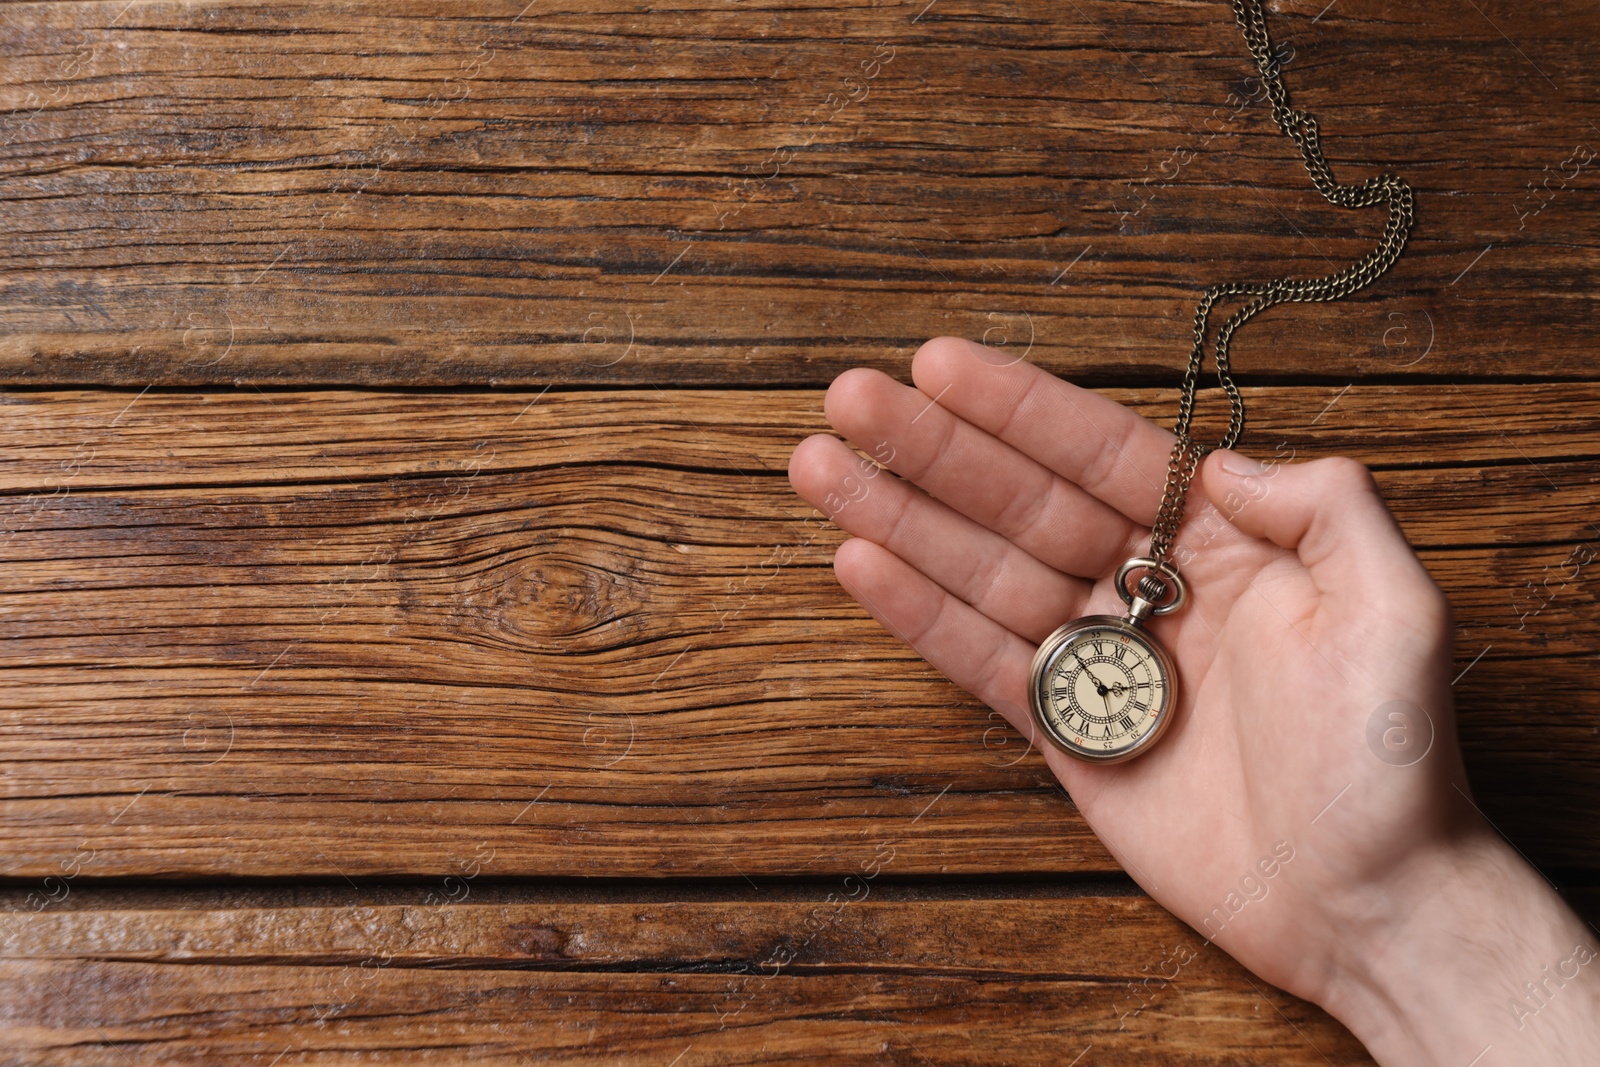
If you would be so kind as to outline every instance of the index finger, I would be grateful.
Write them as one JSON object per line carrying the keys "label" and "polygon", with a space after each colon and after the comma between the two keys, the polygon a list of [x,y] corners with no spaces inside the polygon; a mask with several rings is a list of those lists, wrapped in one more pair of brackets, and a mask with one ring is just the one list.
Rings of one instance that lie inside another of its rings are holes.
{"label": "index finger", "polygon": [[1145,527],[1152,525],[1158,512],[1175,435],[1112,400],[1068,382],[1009,353],[960,338],[942,337],[927,341],[914,356],[911,377],[919,390],[967,422],[982,428]]}

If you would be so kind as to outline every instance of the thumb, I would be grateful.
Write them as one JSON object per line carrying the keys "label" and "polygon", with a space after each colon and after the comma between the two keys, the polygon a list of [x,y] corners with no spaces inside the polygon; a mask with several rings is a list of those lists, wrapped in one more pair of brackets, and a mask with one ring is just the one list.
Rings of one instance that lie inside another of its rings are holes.
{"label": "thumb", "polygon": [[1366,466],[1350,458],[1332,457],[1303,463],[1264,465],[1233,450],[1216,450],[1202,463],[1202,484],[1211,502],[1239,531],[1296,552],[1322,594],[1338,598],[1391,598],[1398,592],[1421,592],[1424,587],[1443,597],[1405,538]]}

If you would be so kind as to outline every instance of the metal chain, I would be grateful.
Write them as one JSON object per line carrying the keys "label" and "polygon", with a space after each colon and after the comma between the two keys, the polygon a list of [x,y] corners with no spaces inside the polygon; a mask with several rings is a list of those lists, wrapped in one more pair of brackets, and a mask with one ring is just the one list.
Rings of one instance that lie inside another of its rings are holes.
{"label": "metal chain", "polygon": [[[1333,301],[1360,290],[1383,275],[1399,257],[1411,232],[1414,216],[1413,195],[1407,182],[1388,172],[1356,185],[1341,185],[1334,178],[1321,150],[1318,122],[1313,115],[1290,107],[1259,0],[1232,0],[1234,13],[1269,97],[1275,122],[1299,147],[1305,167],[1318,191],[1330,202],[1350,209],[1388,203],[1389,218],[1376,248],[1360,260],[1335,273],[1308,279],[1285,278],[1263,283],[1221,283],[1208,288],[1196,306],[1193,347],[1185,374],[1175,430],[1177,437],[1171,456],[1161,505],[1152,533],[1150,559],[1166,562],[1182,518],[1187,491],[1206,453],[1216,448],[1232,448],[1244,430],[1244,404],[1230,374],[1230,345],[1235,331],[1261,311],[1284,302]],[[1234,296],[1253,296],[1224,322],[1217,332],[1214,355],[1218,380],[1230,403],[1229,429],[1215,447],[1196,443],[1189,434],[1210,312],[1219,299]]]}

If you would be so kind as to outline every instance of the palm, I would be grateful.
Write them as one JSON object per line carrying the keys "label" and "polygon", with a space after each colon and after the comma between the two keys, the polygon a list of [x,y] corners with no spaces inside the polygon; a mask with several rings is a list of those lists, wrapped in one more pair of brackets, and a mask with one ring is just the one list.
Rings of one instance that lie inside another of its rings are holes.
{"label": "palm", "polygon": [[[1438,774],[1459,778],[1458,764],[1436,759],[1409,773],[1375,756],[1365,740],[1368,721],[1384,702],[1400,697],[1427,708],[1443,739],[1450,739],[1446,644],[1448,610],[1405,545],[1378,579],[1393,595],[1375,596],[1352,576],[1353,593],[1338,592],[1327,560],[1308,566],[1296,552],[1243,533],[1218,515],[1197,478],[1176,550],[1194,599],[1184,611],[1150,626],[1175,657],[1182,687],[1175,721],[1152,752],[1128,764],[1091,766],[1040,743],[1045,759],[1108,848],[1154,897],[1264,977],[1303,995],[1314,995],[1318,976],[1296,973],[1310,902],[1347,895],[1437,828]],[[1058,624],[1081,615],[1125,613],[1108,577],[1125,558],[1145,554],[1173,436],[1118,405],[992,350],[953,340],[925,345],[914,366],[918,390],[871,371],[849,371],[829,390],[827,417],[857,446],[918,486],[875,472],[838,440],[819,435],[798,447],[789,469],[796,489],[854,535],[835,559],[841,581],[881,622],[1033,739],[1025,697],[1032,651]],[[1281,841],[1295,854],[1268,879],[1257,866]],[[1275,488],[1270,476],[1255,484],[1261,501]],[[1228,906],[1265,888],[1265,894],[1238,911]]]}

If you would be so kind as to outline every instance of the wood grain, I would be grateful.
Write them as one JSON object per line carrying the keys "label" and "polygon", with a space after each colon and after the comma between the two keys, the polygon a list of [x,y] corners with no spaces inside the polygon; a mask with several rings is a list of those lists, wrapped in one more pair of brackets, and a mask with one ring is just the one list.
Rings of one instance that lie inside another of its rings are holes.
{"label": "wood grain", "polygon": [[[606,390],[554,387],[533,391],[202,390],[145,388],[122,390],[22,389],[0,392],[0,441],[9,459],[0,469],[0,493],[16,496],[144,485],[169,487],[354,482],[427,475],[471,477],[472,472],[557,467],[589,461],[660,465],[669,463],[759,477],[782,473],[795,444],[811,433],[828,432],[819,391],[776,389],[713,390],[646,388]],[[1379,470],[1421,470],[1443,466],[1503,467],[1536,475],[1541,463],[1586,460],[1600,453],[1600,382],[1496,384],[1366,384],[1356,380],[1323,386],[1245,387],[1247,427],[1241,450],[1277,460],[1347,454]],[[1170,426],[1178,410],[1171,385],[1154,388],[1105,388],[1100,391],[1153,421]],[[1221,433],[1227,408],[1218,390],[1200,390],[1197,423]],[[892,368],[895,378],[910,384],[908,359]]]}
{"label": "wood grain", "polygon": [[[528,9],[518,0],[464,10],[439,0],[285,5],[94,1],[8,4],[0,69],[0,379],[29,383],[821,384],[849,365],[898,366],[925,337],[948,333],[1026,346],[1042,366],[1103,382],[1167,384],[1183,360],[1195,297],[1212,281],[1326,273],[1365,252],[1384,220],[1322,202],[1258,98],[1235,26],[1214,4],[1012,1],[999,9],[967,0],[639,6],[628,2]],[[1275,309],[1239,340],[1235,365],[1248,376],[1581,376],[1596,345],[1595,81],[1593,0],[1540,5],[1421,3],[1278,4],[1272,19],[1294,98],[1319,116],[1335,172],[1348,182],[1392,168],[1416,186],[1419,222],[1409,251],[1390,277],[1348,303]],[[1399,328],[1433,341],[1424,359],[1394,358]]]}
{"label": "wood grain", "polygon": [[118,1064],[127,1050],[163,1063],[362,1062],[403,1049],[409,1062],[696,1064],[757,1062],[1061,1064],[1091,1049],[1095,1064],[1144,1064],[1156,1048],[1164,1064],[1370,1064],[1357,1042],[1324,1013],[1258,981],[1146,898],[1043,886],[963,898],[883,885],[860,871],[842,883],[770,889],[758,899],[629,899],[627,889],[582,902],[556,893],[458,883],[384,892],[385,901],[355,903],[350,892],[184,893],[178,902],[113,904],[79,893],[52,910],[0,913],[0,1015],[18,1057],[31,1064]]}
{"label": "wood grain", "polygon": [[[0,615],[0,726],[6,736],[5,874],[43,878],[92,849],[91,875],[401,875],[453,870],[492,850],[495,875],[723,876],[836,871],[882,840],[896,843],[895,874],[1117,870],[1042,764],[1003,723],[885,633],[839,590],[828,563],[841,533],[791,492],[781,472],[789,448],[824,425],[816,392],[646,390],[507,393],[12,392],[0,448],[22,458],[3,483],[10,518]],[[1600,392],[1592,386],[1274,388],[1259,396],[1261,454],[1300,458],[1347,449],[1374,461],[1403,526],[1458,607],[1462,735],[1485,809],[1538,863],[1577,870],[1594,864],[1596,724],[1592,498],[1600,445]],[[1506,692],[1539,693],[1531,716],[1504,712]],[[1552,422],[1527,417],[1559,390],[1561,415]],[[1150,409],[1158,394],[1115,393]]]}

